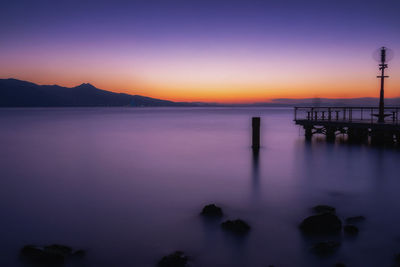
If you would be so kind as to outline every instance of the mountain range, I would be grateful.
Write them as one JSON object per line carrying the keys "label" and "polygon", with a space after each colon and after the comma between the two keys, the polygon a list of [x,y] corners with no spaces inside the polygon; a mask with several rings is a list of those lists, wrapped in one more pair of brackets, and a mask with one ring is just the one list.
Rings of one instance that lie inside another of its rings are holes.
{"label": "mountain range", "polygon": [[90,107],[99,106],[184,106],[191,105],[187,103],[174,102],[137,95],[132,95],[121,93],[116,93],[99,89],[88,83],[84,83],[78,86],[70,88],[54,85],[40,85],[30,82],[13,79],[0,79],[0,107],[63,107],[86,106]]}
{"label": "mountain range", "polygon": [[[78,86],[72,88],[55,85],[40,85],[26,81],[11,79],[0,79],[0,107],[101,107],[112,106],[149,107],[191,107],[214,106],[274,106],[278,107],[282,106],[305,106],[309,105],[330,106],[378,106],[378,98],[346,98],[340,99],[318,98],[291,99],[287,98],[273,99],[268,102],[264,102],[248,104],[223,104],[200,102],[176,102],[137,95],[133,95],[122,93],[117,93],[99,89],[88,83],[84,83]],[[400,98],[386,98],[384,103],[388,106],[400,106]]]}

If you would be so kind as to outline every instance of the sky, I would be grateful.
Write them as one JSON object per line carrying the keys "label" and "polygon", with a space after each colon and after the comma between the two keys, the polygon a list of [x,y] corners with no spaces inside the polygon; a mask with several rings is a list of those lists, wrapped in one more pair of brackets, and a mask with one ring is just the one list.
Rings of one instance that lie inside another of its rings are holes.
{"label": "sky", "polygon": [[400,0],[355,1],[329,0],[308,1],[290,0],[229,0],[187,0],[183,1],[161,0],[124,1],[120,0],[70,1],[13,0],[3,2],[0,11],[0,78],[16,78],[42,84],[55,84],[71,87],[88,82],[101,89],[179,101],[235,102],[265,102],[275,98],[297,98],[320,97],[340,98],[363,97],[379,97],[379,85],[377,64],[372,55],[380,46],[386,46],[393,50],[395,55],[389,66],[385,92],[386,97],[400,97]]}

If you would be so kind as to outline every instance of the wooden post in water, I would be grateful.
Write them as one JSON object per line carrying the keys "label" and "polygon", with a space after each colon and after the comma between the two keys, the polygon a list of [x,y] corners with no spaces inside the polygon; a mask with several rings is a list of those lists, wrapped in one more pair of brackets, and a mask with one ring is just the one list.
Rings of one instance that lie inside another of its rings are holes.
{"label": "wooden post in water", "polygon": [[260,117],[253,117],[252,120],[252,146],[253,150],[258,150],[260,147]]}

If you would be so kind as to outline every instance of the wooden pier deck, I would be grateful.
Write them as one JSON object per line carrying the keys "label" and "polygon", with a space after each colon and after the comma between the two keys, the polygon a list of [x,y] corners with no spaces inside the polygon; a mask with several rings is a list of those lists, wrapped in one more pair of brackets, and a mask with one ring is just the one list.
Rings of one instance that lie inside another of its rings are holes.
{"label": "wooden pier deck", "polygon": [[325,107],[315,107],[294,107],[294,120],[297,125],[304,126],[306,140],[310,140],[314,134],[325,134],[328,141],[334,141],[338,134],[346,134],[350,142],[369,142],[377,144],[400,144],[400,119],[399,117],[400,107],[384,107],[385,122],[378,122],[379,107],[335,107],[331,106]]}

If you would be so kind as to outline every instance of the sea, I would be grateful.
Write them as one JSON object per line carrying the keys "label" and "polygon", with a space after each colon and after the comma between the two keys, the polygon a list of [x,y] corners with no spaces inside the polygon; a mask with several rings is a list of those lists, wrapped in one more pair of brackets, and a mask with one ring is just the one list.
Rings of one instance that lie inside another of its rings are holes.
{"label": "sea", "polygon": [[[86,251],[85,258],[77,260],[67,260],[63,266],[118,267],[155,267],[162,257],[176,251],[182,251],[190,258],[190,266],[199,267],[285,267],[334,266],[338,261],[349,266],[377,267],[395,265],[395,254],[400,253],[400,149],[348,144],[345,136],[339,135],[335,143],[327,143],[324,136],[315,135],[310,143],[305,140],[303,129],[293,123],[293,108],[224,107],[217,108],[120,108],[2,108],[0,112],[0,267],[32,266],[20,256],[20,248],[29,244],[40,246],[52,244],[62,244]],[[298,226],[304,218],[313,214],[312,208],[316,205],[330,205],[336,208],[336,214],[344,221],[346,217],[363,215],[366,219],[358,224],[359,232],[355,237],[342,233],[336,236],[312,237],[302,234]],[[247,235],[238,236],[223,230],[220,225],[225,220],[242,219],[252,227]],[[261,147],[258,154],[251,149],[251,119],[254,115],[261,118]],[[341,242],[336,251],[328,255],[317,255],[312,248],[315,243],[330,240]],[[224,217],[209,221],[200,215],[202,207],[213,202],[223,209]]]}

